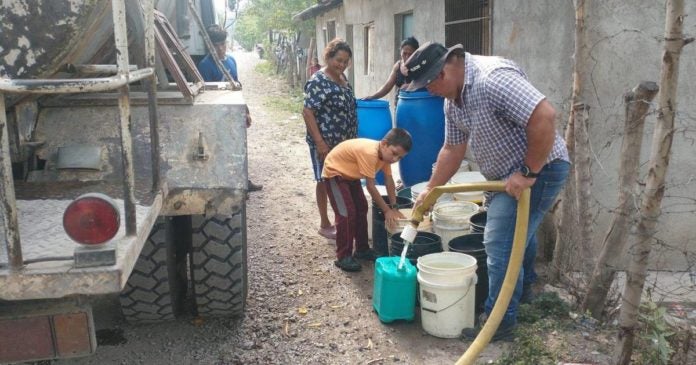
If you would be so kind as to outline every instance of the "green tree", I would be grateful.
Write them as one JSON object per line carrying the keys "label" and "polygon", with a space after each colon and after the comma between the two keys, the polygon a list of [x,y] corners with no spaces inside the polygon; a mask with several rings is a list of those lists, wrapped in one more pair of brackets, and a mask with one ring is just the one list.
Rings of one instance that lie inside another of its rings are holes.
{"label": "green tree", "polygon": [[240,11],[239,19],[237,23],[235,38],[244,48],[251,49],[255,43],[267,42],[269,31],[275,32],[279,32],[293,36],[301,33],[305,34],[314,32],[314,21],[308,21],[296,23],[292,19],[292,17],[303,10],[315,4],[314,0],[287,0],[283,1],[271,0],[250,0]]}

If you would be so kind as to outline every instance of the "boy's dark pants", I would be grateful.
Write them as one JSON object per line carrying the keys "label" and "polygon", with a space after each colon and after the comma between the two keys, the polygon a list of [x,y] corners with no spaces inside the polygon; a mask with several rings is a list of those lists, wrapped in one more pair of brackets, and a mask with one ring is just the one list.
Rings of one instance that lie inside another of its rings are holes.
{"label": "boy's dark pants", "polygon": [[325,181],[328,187],[328,196],[336,218],[336,234],[337,260],[353,255],[353,242],[355,242],[355,251],[363,251],[369,249],[368,240],[367,220],[368,204],[361,185],[360,180],[345,180],[339,177],[334,177]]}

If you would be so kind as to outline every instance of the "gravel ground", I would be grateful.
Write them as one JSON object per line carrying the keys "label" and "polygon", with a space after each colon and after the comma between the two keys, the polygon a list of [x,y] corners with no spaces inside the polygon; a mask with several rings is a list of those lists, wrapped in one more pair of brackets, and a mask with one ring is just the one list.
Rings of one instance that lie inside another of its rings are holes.
{"label": "gravel ground", "polygon": [[[346,274],[334,266],[334,243],[317,235],[318,219],[314,202],[314,185],[304,135],[304,124],[300,115],[281,110],[273,105],[289,97],[284,83],[254,72],[254,65],[260,62],[254,53],[236,52],[245,97],[254,119],[248,135],[250,177],[253,181],[264,185],[263,191],[252,194],[248,202],[248,254],[250,287],[245,315],[241,318],[183,318],[174,322],[146,325],[129,325],[120,316],[116,299],[108,298],[94,305],[100,345],[95,355],[86,358],[54,362],[60,364],[411,364],[452,364],[466,350],[469,343],[456,339],[446,340],[429,336],[422,331],[419,318],[411,323],[382,324],[372,310],[373,265],[368,262],[360,273]],[[479,363],[497,358],[508,344],[488,346]]]}

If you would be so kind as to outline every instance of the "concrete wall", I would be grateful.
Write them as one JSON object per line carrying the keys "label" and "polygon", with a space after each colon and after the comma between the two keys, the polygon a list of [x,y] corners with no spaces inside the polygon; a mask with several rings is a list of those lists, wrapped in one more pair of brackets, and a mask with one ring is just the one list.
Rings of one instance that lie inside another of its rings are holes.
{"label": "concrete wall", "polygon": [[[592,47],[590,98],[591,113],[590,128],[593,157],[593,197],[592,206],[597,216],[595,227],[595,243],[600,242],[607,228],[617,197],[617,170],[625,115],[622,95],[644,80],[659,82],[660,77],[665,15],[664,2],[645,0],[630,3],[618,0],[592,2],[588,10],[587,26]],[[524,2],[510,1],[494,1],[493,53],[513,59],[525,69],[533,82],[563,113],[562,125],[566,122],[571,90],[574,38],[574,9],[571,1],[558,2],[537,0]],[[696,43],[684,47],[681,57],[676,126],[666,192],[662,205],[663,211],[656,236],[659,241],[652,256],[654,266],[667,270],[678,269],[683,270],[693,266],[696,253],[696,231],[693,227],[696,220],[696,182],[696,161],[693,157],[696,137],[696,105],[692,102],[696,96]],[[641,158],[641,181],[645,179],[656,116],[654,112],[647,118]],[[696,35],[696,3],[687,1],[684,34],[692,37]],[[690,259],[685,259],[684,251],[690,252]]]}
{"label": "concrete wall", "polygon": [[[353,34],[351,46],[354,54],[353,61],[354,84],[356,97],[363,97],[374,92],[380,88],[386,80],[394,63],[398,60],[399,46],[401,39],[396,40],[395,15],[412,12],[414,17],[414,36],[422,43],[429,40],[444,42],[444,1],[390,0],[375,1],[365,0],[345,0],[343,6],[326,13],[316,19],[317,27],[318,49],[320,54],[325,45],[323,41],[323,30],[327,21],[336,20],[337,36],[346,39],[346,25],[353,25]],[[375,55],[371,72],[365,72],[364,59],[365,46],[364,41],[364,27],[374,23],[375,41],[373,50]],[[393,92],[384,98],[393,102]]]}

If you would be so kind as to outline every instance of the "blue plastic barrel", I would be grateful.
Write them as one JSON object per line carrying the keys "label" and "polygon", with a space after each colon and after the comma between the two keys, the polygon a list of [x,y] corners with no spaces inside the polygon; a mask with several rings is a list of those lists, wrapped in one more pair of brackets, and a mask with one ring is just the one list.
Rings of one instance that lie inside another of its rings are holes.
{"label": "blue plastic barrel", "polygon": [[[384,100],[362,100],[357,100],[358,138],[367,138],[375,140],[381,140],[392,127],[392,120],[388,102]],[[377,184],[384,185],[384,177],[381,171],[376,178]]]}
{"label": "blue plastic barrel", "polygon": [[396,112],[396,126],[405,129],[411,134],[413,145],[410,151],[399,163],[401,180],[407,187],[430,179],[433,164],[436,160],[444,141],[444,114],[443,107],[444,99],[433,95],[426,91],[400,91]]}

